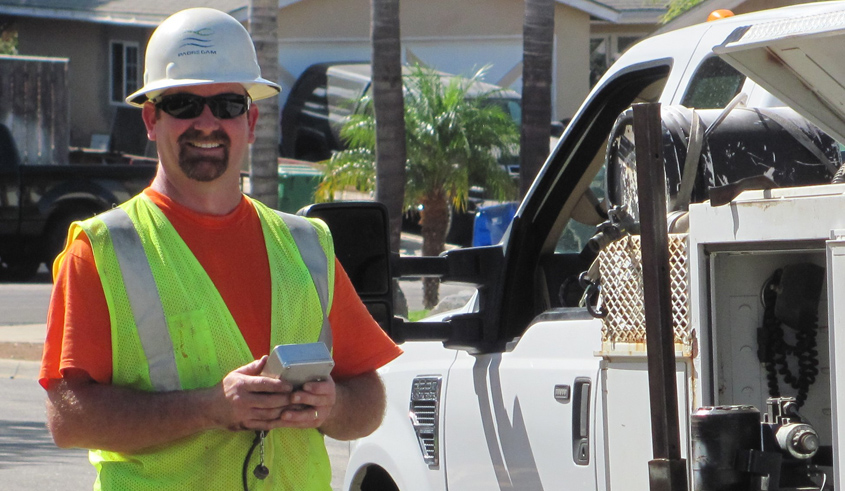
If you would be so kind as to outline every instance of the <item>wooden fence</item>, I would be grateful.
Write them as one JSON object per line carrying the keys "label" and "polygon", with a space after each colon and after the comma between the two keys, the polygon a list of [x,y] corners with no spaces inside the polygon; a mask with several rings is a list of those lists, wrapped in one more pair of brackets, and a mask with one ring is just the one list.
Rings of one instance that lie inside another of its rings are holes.
{"label": "wooden fence", "polygon": [[64,164],[68,162],[69,130],[68,59],[0,55],[0,123],[9,127],[21,154],[21,162],[25,165]]}

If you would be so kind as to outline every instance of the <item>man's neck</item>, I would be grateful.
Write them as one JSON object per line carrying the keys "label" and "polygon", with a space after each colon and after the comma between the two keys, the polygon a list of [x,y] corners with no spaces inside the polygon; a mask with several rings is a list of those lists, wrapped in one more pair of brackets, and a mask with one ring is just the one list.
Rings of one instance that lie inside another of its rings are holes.
{"label": "man's neck", "polygon": [[227,214],[236,208],[240,202],[242,194],[237,180],[231,183],[227,181],[228,176],[224,176],[212,182],[199,182],[185,178],[177,180],[171,179],[162,172],[161,165],[151,185],[151,188],[179,204],[199,213],[214,215],[223,215]]}

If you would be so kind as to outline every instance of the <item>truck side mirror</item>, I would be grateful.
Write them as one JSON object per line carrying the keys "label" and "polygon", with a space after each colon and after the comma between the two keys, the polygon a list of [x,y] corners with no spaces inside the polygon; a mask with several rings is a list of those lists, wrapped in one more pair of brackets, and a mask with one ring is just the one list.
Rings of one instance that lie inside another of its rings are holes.
{"label": "truck side mirror", "polygon": [[472,284],[480,287],[479,305],[485,305],[485,294],[494,288],[503,266],[503,250],[501,245],[452,250],[435,257],[402,257],[390,252],[388,214],[385,206],[377,201],[323,203],[310,205],[300,210],[299,215],[321,219],[328,225],[332,233],[336,256],[349,276],[359,296],[373,317],[391,338],[398,343],[420,340],[441,341],[447,348],[464,349],[472,353],[487,352],[499,348],[494,346],[497,325],[495,308],[487,308],[483,314],[475,312],[456,315],[442,321],[409,322],[393,315],[393,276],[434,276],[449,281]]}
{"label": "truck side mirror", "polygon": [[387,333],[391,335],[391,325],[393,317],[393,285],[390,267],[389,232],[388,214],[385,206],[379,202],[337,202],[312,204],[300,210],[297,214],[308,217],[321,219],[326,223],[331,231],[335,247],[336,256],[349,276],[359,296],[373,317]]}

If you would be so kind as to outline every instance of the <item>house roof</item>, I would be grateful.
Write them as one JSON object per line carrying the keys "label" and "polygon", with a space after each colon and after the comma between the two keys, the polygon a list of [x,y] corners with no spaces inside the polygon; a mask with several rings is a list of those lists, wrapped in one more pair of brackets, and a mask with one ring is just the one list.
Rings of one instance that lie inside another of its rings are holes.
{"label": "house roof", "polygon": [[654,33],[657,34],[704,22],[710,13],[718,9],[726,9],[731,10],[744,3],[747,0],[703,0],[703,1],[675,18],[663,26]]}
{"label": "house roof", "polygon": [[[615,23],[655,23],[665,13],[668,0],[554,0],[558,3],[563,4],[582,11],[600,20]],[[280,9],[306,0],[279,0]]]}
{"label": "house roof", "polygon": [[613,10],[616,14],[609,18],[602,18],[590,13],[601,20],[607,21],[618,24],[655,24],[667,11],[668,0],[602,0],[602,3],[608,8]]}
{"label": "house roof", "polygon": [[247,20],[248,0],[108,0],[0,0],[0,14],[67,20],[75,20],[91,22],[148,27],[155,27],[171,14],[188,7],[210,7],[225,11],[242,21]]}
{"label": "house roof", "polygon": [[[0,14],[34,17],[150,27],[155,27],[169,15],[185,8],[194,7],[210,7],[225,11],[242,21],[246,21],[249,9],[248,0],[49,0],[0,0]],[[632,23],[655,23],[666,10],[665,1],[644,0],[554,0],[557,2],[585,12],[597,19],[613,23],[627,24]],[[280,9],[305,0],[279,0]]]}

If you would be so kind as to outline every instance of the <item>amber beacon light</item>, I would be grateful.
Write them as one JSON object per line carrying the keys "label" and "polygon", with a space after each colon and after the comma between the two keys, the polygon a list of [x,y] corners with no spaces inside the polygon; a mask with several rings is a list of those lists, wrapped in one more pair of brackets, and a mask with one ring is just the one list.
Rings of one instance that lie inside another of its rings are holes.
{"label": "amber beacon light", "polygon": [[712,11],[709,15],[707,19],[708,22],[734,16],[735,15],[731,10],[725,9],[719,9]]}

